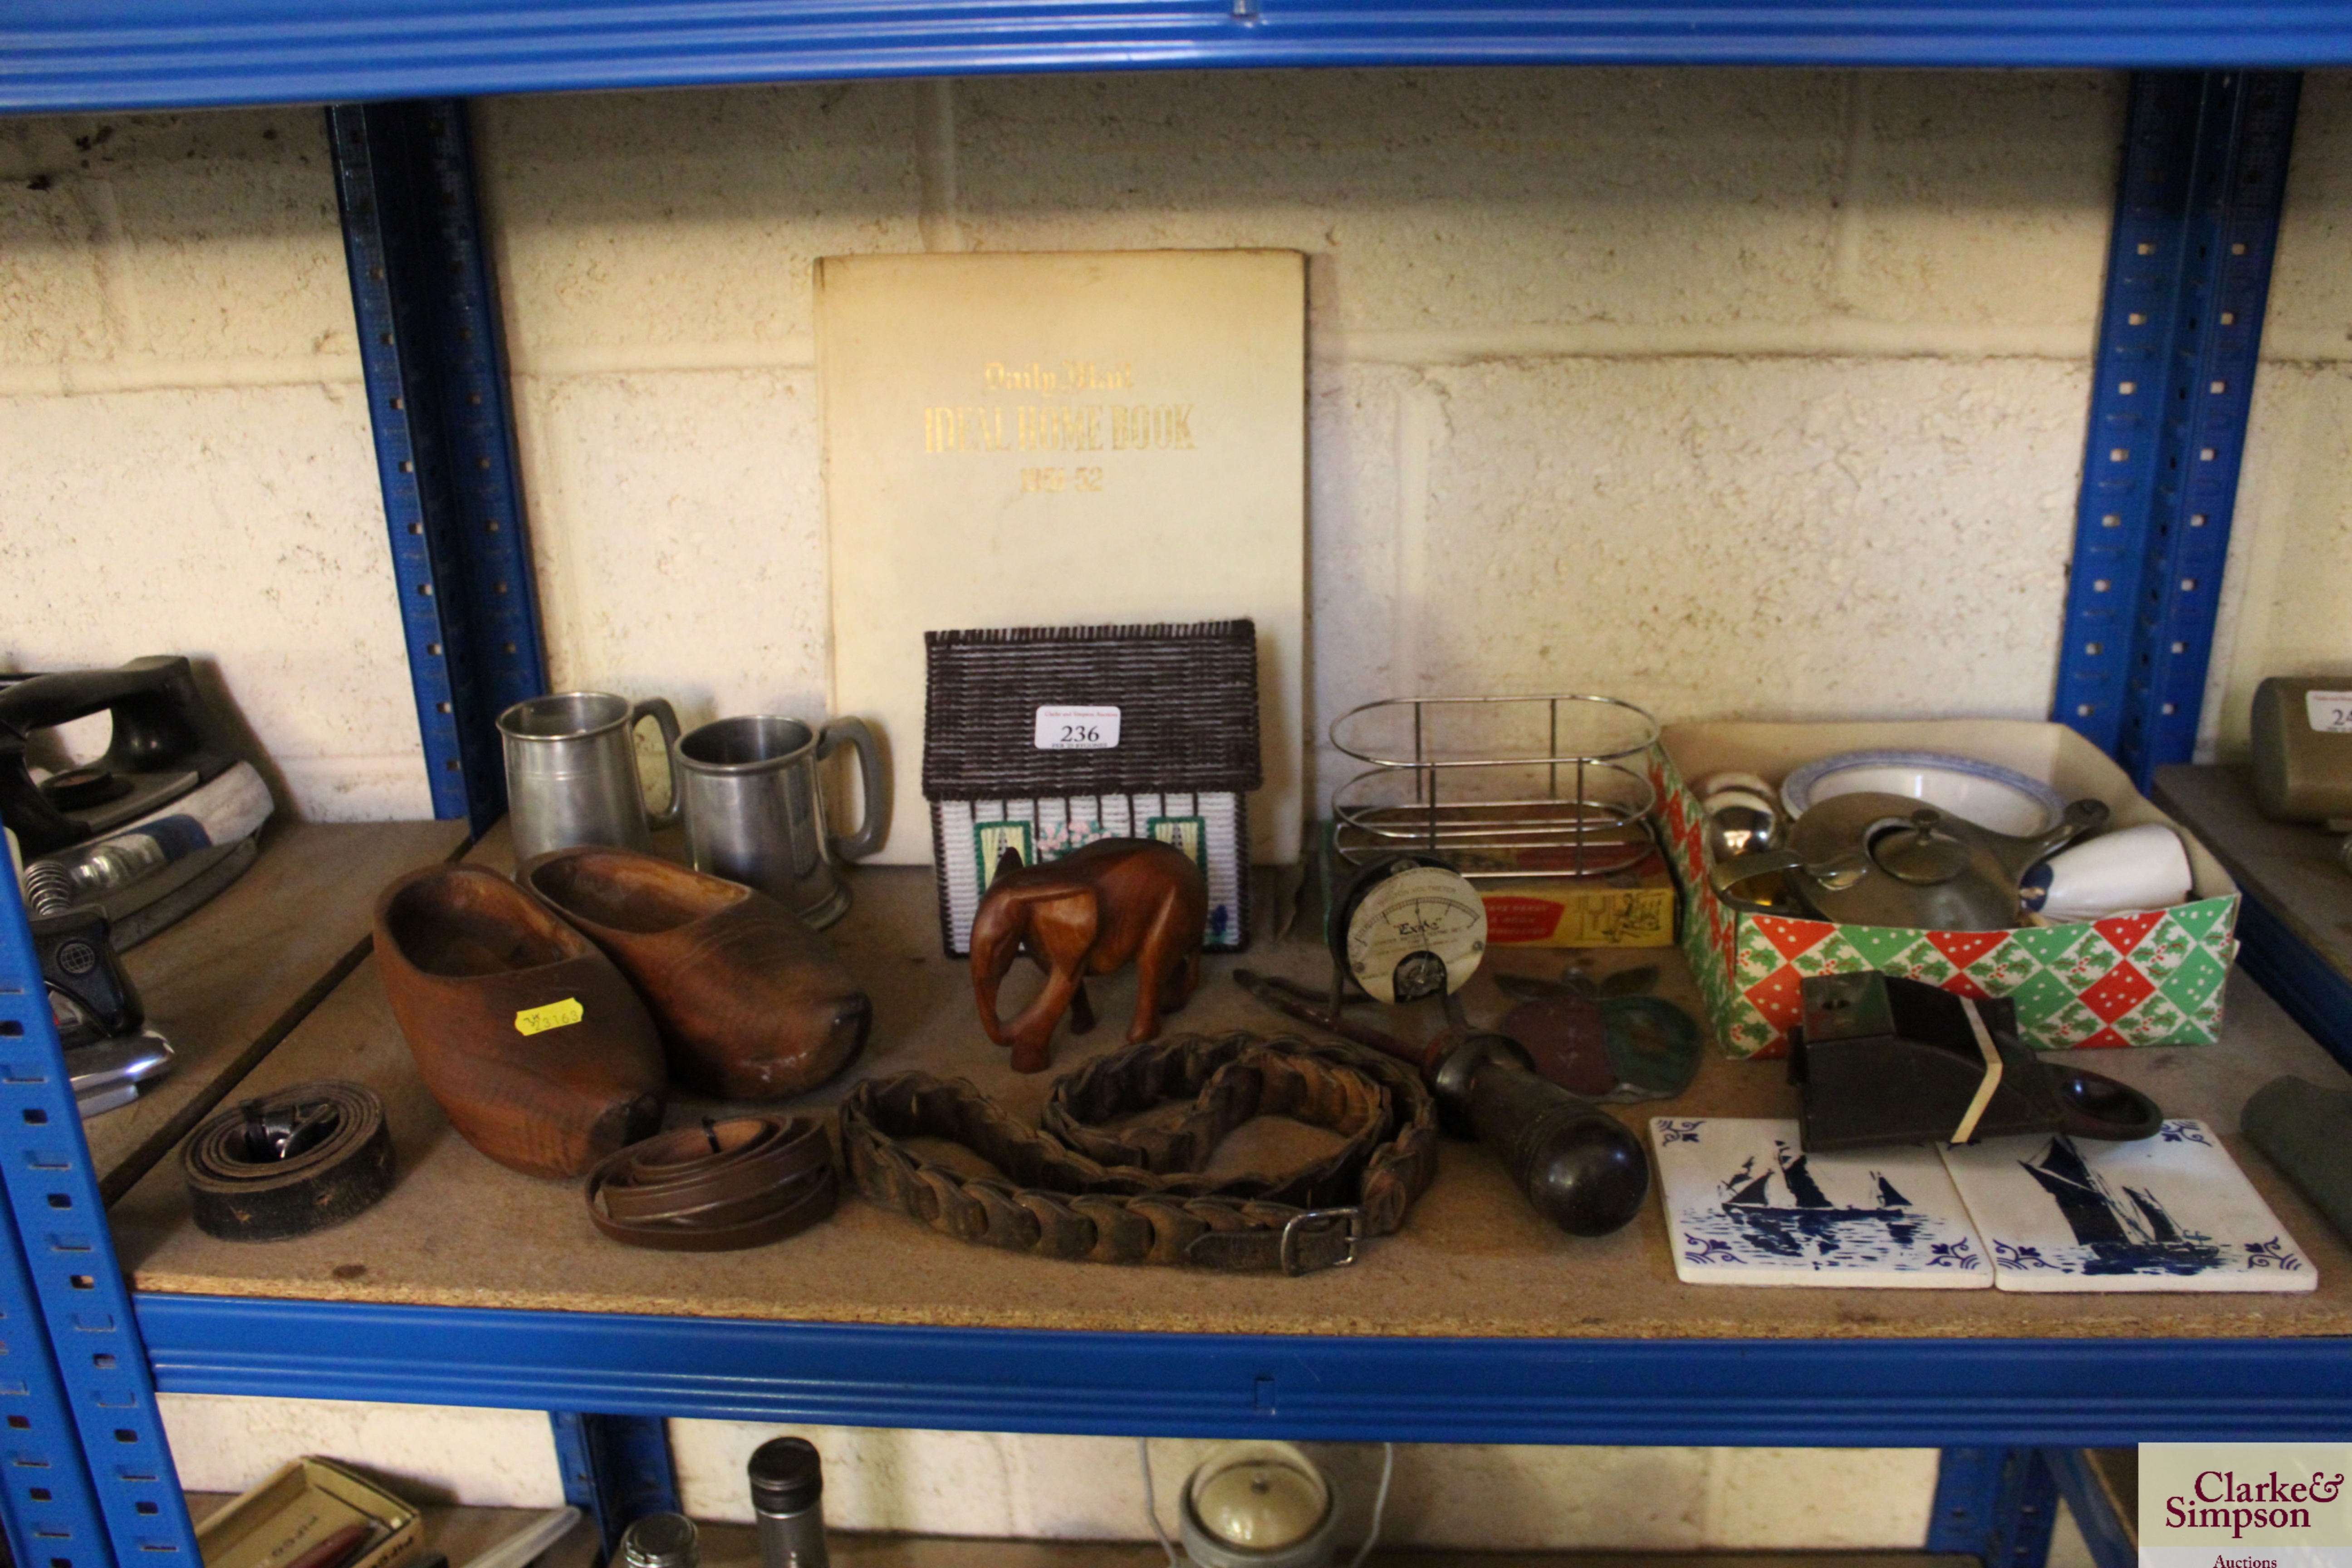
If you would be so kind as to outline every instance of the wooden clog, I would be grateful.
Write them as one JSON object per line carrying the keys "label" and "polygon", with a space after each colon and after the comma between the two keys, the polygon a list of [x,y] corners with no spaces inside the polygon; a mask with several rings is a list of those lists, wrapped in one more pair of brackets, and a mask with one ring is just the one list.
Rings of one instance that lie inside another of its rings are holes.
{"label": "wooden clog", "polygon": [[834,1078],[858,1054],[870,1028],[871,1005],[824,940],[772,897],[644,853],[580,846],[533,858],[517,872],[521,884],[608,954],[646,1001],[667,1042],[673,1081],[729,1100],[771,1100],[798,1095]]}
{"label": "wooden clog", "polygon": [[462,1136],[484,1154],[516,1170],[541,1176],[574,1177],[660,1126],[665,1082],[660,1039],[643,1003],[608,957],[502,876],[473,866],[435,866],[397,879],[381,895],[374,916],[374,949],[383,988],[425,1085]]}

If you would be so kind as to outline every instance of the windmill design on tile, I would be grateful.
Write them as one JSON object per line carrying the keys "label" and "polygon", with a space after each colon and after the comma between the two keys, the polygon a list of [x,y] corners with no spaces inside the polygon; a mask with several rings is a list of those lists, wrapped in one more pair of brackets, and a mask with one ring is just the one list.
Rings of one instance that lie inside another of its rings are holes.
{"label": "windmill design on tile", "polygon": [[2120,1197],[2084,1161],[2069,1138],[2054,1137],[2038,1157],[2019,1163],[2055,1202],[2078,1242],[2090,1255],[2083,1268],[2089,1276],[2158,1272],[2180,1275],[2199,1274],[2218,1265],[2221,1253],[2208,1236],[2184,1230],[2153,1193],[2126,1184]]}

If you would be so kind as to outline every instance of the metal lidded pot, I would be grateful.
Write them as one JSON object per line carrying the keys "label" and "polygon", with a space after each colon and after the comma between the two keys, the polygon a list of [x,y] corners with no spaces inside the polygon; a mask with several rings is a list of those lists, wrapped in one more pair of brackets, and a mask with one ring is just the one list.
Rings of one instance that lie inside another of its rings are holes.
{"label": "metal lidded pot", "polygon": [[698,1568],[698,1533],[691,1520],[677,1512],[660,1512],[643,1517],[631,1525],[623,1537],[619,1556],[625,1568]]}

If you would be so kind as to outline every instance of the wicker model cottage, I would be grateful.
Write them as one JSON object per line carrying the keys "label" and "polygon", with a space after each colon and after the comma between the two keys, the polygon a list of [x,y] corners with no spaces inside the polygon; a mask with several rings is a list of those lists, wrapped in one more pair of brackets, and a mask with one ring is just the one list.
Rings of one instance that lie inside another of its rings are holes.
{"label": "wicker model cottage", "polygon": [[1045,863],[1102,837],[1155,837],[1181,847],[1202,868],[1208,889],[1207,949],[1232,952],[1245,946],[1248,879],[1246,793],[1262,784],[1255,623],[1246,619],[1206,624],[929,632],[923,790],[931,805],[943,942],[950,955],[966,955],[977,904],[1007,847],[1028,864]]}

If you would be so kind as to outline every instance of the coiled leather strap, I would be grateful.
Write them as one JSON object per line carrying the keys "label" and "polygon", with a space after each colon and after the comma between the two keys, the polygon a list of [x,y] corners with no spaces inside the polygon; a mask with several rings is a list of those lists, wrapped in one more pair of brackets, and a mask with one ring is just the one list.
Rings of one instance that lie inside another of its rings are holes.
{"label": "coiled leather strap", "polygon": [[202,1122],[182,1148],[182,1163],[195,1222],[207,1235],[229,1240],[273,1240],[302,1236],[342,1223],[372,1206],[391,1189],[394,1169],[394,1152],[382,1101],[367,1088],[342,1080],[301,1084],[241,1103]]}
{"label": "coiled leather strap", "polygon": [[[962,1239],[1047,1257],[1297,1273],[1354,1261],[1361,1238],[1393,1233],[1434,1174],[1437,1134],[1433,1100],[1411,1069],[1344,1046],[1237,1034],[1165,1037],[1099,1058],[1056,1082],[1040,1131],[1020,1124],[969,1083],[912,1072],[856,1085],[840,1110],[844,1152],[853,1182],[867,1197]],[[1276,1114],[1338,1131],[1343,1142],[1334,1153],[1283,1175],[1215,1179],[1201,1173],[1220,1142],[1244,1121]],[[968,1177],[908,1149],[898,1141],[920,1136],[952,1141],[991,1163],[1003,1177]],[[1111,1120],[1189,1097],[1194,1102],[1174,1124],[1109,1129]]]}
{"label": "coiled leather strap", "polygon": [[586,1194],[590,1218],[606,1237],[630,1245],[663,1250],[720,1251],[760,1246],[803,1231],[835,1212],[838,1193],[831,1147],[822,1120],[751,1115],[664,1132],[624,1148],[599,1163],[588,1176]]}

